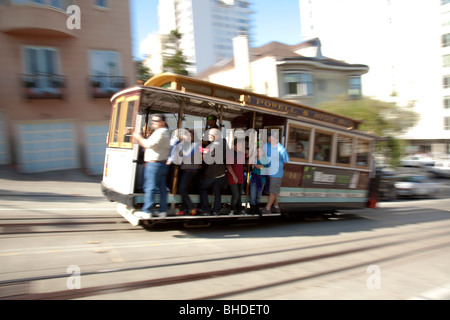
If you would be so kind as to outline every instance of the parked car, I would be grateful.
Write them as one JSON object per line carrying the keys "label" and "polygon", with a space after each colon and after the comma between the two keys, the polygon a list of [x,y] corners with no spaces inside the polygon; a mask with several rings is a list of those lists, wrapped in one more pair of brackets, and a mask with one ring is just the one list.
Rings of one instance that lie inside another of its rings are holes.
{"label": "parked car", "polygon": [[434,166],[435,162],[431,157],[424,156],[420,155],[416,155],[412,156],[409,156],[405,157],[400,160],[400,165],[406,167],[417,167]]}
{"label": "parked car", "polygon": [[426,176],[422,175],[402,175],[398,177],[398,180],[395,184],[396,192],[397,196],[405,196],[409,197],[422,196],[434,196],[438,195],[442,187],[439,183],[434,182]]}
{"label": "parked car", "polygon": [[434,166],[431,170],[436,176],[441,177],[450,177],[450,160],[445,160],[447,161],[436,161]]}

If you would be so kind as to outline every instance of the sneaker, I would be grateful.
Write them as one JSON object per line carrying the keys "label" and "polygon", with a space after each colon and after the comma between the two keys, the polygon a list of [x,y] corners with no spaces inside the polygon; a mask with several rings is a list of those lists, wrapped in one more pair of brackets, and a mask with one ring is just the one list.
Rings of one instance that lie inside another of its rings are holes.
{"label": "sneaker", "polygon": [[211,215],[215,216],[219,216],[221,214],[217,212],[213,212]]}
{"label": "sneaker", "polygon": [[139,218],[144,219],[150,219],[152,218],[152,214],[150,213],[139,211],[137,212],[135,212],[134,215]]}
{"label": "sneaker", "polygon": [[183,211],[179,211],[175,213],[177,214],[175,215],[180,216],[185,215],[185,212]]}
{"label": "sneaker", "polygon": [[264,207],[260,209],[261,214],[271,214],[271,211],[269,210],[265,207]]}
{"label": "sneaker", "polygon": [[163,219],[167,217],[167,213],[165,212],[160,212],[159,215],[159,217]]}
{"label": "sneaker", "polygon": [[229,213],[230,216],[233,216],[235,213],[234,209],[233,211],[232,209]]}
{"label": "sneaker", "polygon": [[197,209],[195,208],[191,210],[190,213],[191,216],[195,216],[197,213]]}
{"label": "sneaker", "polygon": [[274,213],[281,213],[281,211],[279,207],[274,207],[276,206],[272,207],[272,208],[271,212]]}

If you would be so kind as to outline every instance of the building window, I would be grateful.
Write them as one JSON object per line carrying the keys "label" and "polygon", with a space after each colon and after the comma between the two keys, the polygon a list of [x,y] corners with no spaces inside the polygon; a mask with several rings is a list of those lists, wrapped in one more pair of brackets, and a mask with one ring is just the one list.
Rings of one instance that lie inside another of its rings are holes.
{"label": "building window", "polygon": [[26,98],[62,98],[64,83],[63,78],[59,71],[59,52],[56,48],[40,47],[23,47],[23,53],[24,73],[22,77],[24,90]]}
{"label": "building window", "polygon": [[354,98],[361,97],[362,93],[362,88],[361,77],[359,76],[352,76],[350,77],[349,78],[349,86],[348,93],[349,97]]}
{"label": "building window", "polygon": [[94,0],[94,5],[97,7],[104,8],[108,8],[108,1],[106,0]]}
{"label": "building window", "polygon": [[90,84],[92,91],[92,95],[97,98],[106,98],[111,97],[113,93],[125,88],[125,79],[122,75],[120,65],[119,53],[112,51],[102,51],[93,50],[89,51],[90,73]]}
{"label": "building window", "polygon": [[450,130],[450,117],[445,117],[444,120],[444,130]]}
{"label": "building window", "polygon": [[442,47],[446,47],[450,46],[450,33],[448,33],[441,36],[441,43]]}
{"label": "building window", "polygon": [[450,109],[450,96],[448,96],[444,97],[444,99],[443,104],[445,109]]}
{"label": "building window", "polygon": [[308,73],[294,72],[285,73],[283,79],[286,92],[287,95],[306,96],[313,96],[313,84],[312,75]]}
{"label": "building window", "polygon": [[450,75],[445,75],[443,78],[443,88],[445,89],[450,88]]}
{"label": "building window", "polygon": [[[61,10],[66,10],[67,6],[71,4],[73,2],[70,0],[64,0],[66,1],[60,0],[12,0],[11,2],[18,4],[34,4],[38,5],[47,6]],[[66,7],[62,7],[65,2]],[[0,0],[0,4],[2,3],[2,0],[1,2]],[[3,1],[3,2],[7,2],[5,1]]]}

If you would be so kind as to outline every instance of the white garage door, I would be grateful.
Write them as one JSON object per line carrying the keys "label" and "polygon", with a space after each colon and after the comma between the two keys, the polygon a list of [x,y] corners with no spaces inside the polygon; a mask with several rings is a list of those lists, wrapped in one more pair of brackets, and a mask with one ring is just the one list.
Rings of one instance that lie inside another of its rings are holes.
{"label": "white garage door", "polygon": [[70,169],[79,168],[79,159],[77,150],[75,122],[69,120],[65,121],[27,121],[16,123],[17,141],[17,158],[20,171],[30,173]]}

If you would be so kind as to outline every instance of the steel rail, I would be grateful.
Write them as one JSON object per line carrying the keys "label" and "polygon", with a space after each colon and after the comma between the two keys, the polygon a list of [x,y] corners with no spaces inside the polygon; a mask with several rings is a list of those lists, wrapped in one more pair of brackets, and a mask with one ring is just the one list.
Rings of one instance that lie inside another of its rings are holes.
{"label": "steel rail", "polygon": [[[25,294],[1,298],[12,300],[50,300],[75,299],[106,294],[125,292],[135,290],[203,280],[275,268],[296,264],[342,256],[372,250],[398,245],[405,243],[418,242],[424,239],[430,239],[430,235],[425,236],[393,241],[380,244],[365,246],[344,250],[340,250],[328,253],[309,256],[260,264],[255,264],[242,267],[233,268],[168,277],[107,285],[97,286],[75,290],[68,290],[45,293]],[[352,269],[383,261],[391,260],[418,253],[443,247],[448,246],[450,242],[442,244],[434,245],[423,248],[409,250],[399,254],[394,254],[383,258],[379,258],[372,261],[354,264],[349,266],[323,271],[307,276],[293,278],[286,280],[219,294],[198,298],[196,299],[216,299],[256,290],[314,278],[325,275]],[[18,280],[15,282],[3,283],[3,285],[19,284],[24,283],[26,279]],[[448,236],[448,232],[446,231],[433,235],[433,238],[444,236]],[[231,259],[237,257],[228,257]],[[118,272],[114,270],[110,272]]]}

